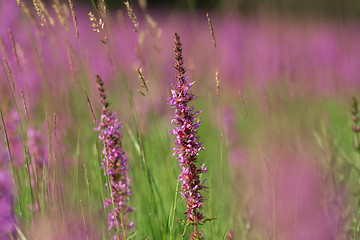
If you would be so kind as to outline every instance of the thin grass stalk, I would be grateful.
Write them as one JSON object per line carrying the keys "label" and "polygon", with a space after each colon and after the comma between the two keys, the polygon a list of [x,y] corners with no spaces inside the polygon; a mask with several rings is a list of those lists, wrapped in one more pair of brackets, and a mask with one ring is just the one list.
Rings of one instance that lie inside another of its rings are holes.
{"label": "thin grass stalk", "polygon": [[90,186],[89,179],[88,177],[87,170],[86,166],[87,167],[85,163],[85,160],[83,164],[84,172],[84,179],[87,187],[87,191],[89,203],[89,205],[91,205],[91,201]]}
{"label": "thin grass stalk", "polygon": [[177,204],[178,192],[179,183],[178,181],[176,187],[175,191],[173,207],[171,210],[171,214],[172,214],[171,218],[170,229],[169,228],[170,232],[170,240],[174,240],[175,238],[175,233],[174,229],[175,217],[177,208]]}
{"label": "thin grass stalk", "polygon": [[[50,100],[49,94],[50,90],[49,84],[45,73],[43,65],[41,61],[37,47],[35,41],[33,37],[33,35],[28,22],[24,13],[22,13],[28,29],[31,39],[32,43],[36,53],[38,61],[39,62],[44,81],[42,81],[46,87],[45,92],[46,99]],[[44,101],[47,102],[52,102],[50,101]]]}
{"label": "thin grass stalk", "polygon": [[[7,80],[9,89],[10,89],[12,97],[18,116],[21,130],[23,141],[23,148],[25,156],[24,160],[27,171],[29,184],[31,184],[30,168],[29,165],[31,164],[31,159],[29,156],[29,154],[26,145],[26,135],[24,131],[20,113],[18,107],[14,92],[13,91],[9,78],[6,71],[2,60],[0,58],[0,62],[1,64]],[[30,185],[29,189],[31,197],[33,209],[34,209],[35,205],[34,196],[31,186]],[[28,160],[30,160],[30,164],[29,164]],[[33,213],[34,215],[34,210]]]}
{"label": "thin grass stalk", "polygon": [[56,205],[56,188],[57,184],[56,186],[57,180],[57,159],[56,150],[54,150],[54,154],[53,169],[52,188],[51,187],[52,191],[52,201],[53,199],[52,203],[55,207]]}
{"label": "thin grass stalk", "polygon": [[357,234],[358,230],[357,231],[358,227],[360,218],[360,211],[358,211],[357,218],[356,217],[356,222],[354,232],[354,237],[353,235],[354,240],[358,239],[357,238]]}
{"label": "thin grass stalk", "polygon": [[[218,104],[218,112],[219,110],[218,120],[220,123],[220,152],[219,150],[220,156],[220,185],[218,186],[224,186],[225,178],[224,180],[225,175],[224,162],[225,161],[224,156],[224,146],[225,148],[224,131],[223,113],[222,100],[220,91],[220,87],[219,68],[219,54],[217,48],[215,35],[214,30],[211,19],[208,13],[206,15],[208,22],[211,35],[214,47],[215,55],[216,68],[215,75],[216,89]],[[221,200],[223,206],[224,204],[224,200],[225,194],[221,194]]]}
{"label": "thin grass stalk", "polygon": [[[214,222],[212,221],[210,222],[210,226],[212,233],[212,235],[215,236],[216,232],[215,234],[215,229]],[[214,205],[211,201],[210,204],[209,202],[210,206],[209,208],[211,216],[214,216],[213,210],[212,206]]]}
{"label": "thin grass stalk", "polygon": [[79,40],[79,31],[77,21],[75,9],[74,4],[72,0],[69,0],[69,5],[73,21],[76,33],[76,36]]}
{"label": "thin grass stalk", "polygon": [[[138,124],[136,107],[135,106],[133,102],[133,97],[131,91],[124,75],[120,70],[119,62],[118,62],[114,53],[113,52],[114,59],[116,63],[118,71],[119,71],[122,82],[126,91],[126,93],[131,110],[131,115],[136,131],[136,140],[141,149],[140,154],[141,152],[141,158],[145,169],[146,177],[150,186],[153,203],[152,205],[155,207],[155,213],[158,214],[158,211],[156,201],[156,190],[154,185],[154,181],[151,179],[153,178],[148,162],[144,148],[142,142],[143,142],[142,137],[140,125]],[[161,197],[159,193],[157,198],[161,199]],[[164,210],[163,212],[162,211],[164,217],[165,215]]]}
{"label": "thin grass stalk", "polygon": [[80,198],[79,193],[79,170],[80,152],[80,144],[81,132],[81,128],[79,128],[77,136],[75,151],[75,160],[73,173],[75,185],[74,183],[74,190],[76,194],[75,199],[79,199]]}
{"label": "thin grass stalk", "polygon": [[272,196],[273,220],[273,239],[276,240],[277,229],[277,225],[276,200],[276,193],[275,178],[269,164],[267,160],[260,149],[258,149],[258,150],[262,157],[266,165],[267,169],[272,181]]}
{"label": "thin grass stalk", "polygon": [[[86,232],[87,229],[86,224],[84,213],[82,204],[82,200],[81,199],[79,200],[80,204],[81,214],[82,216],[83,224],[85,232]],[[86,239],[88,239],[88,234],[86,234]]]}
{"label": "thin grass stalk", "polygon": [[56,174],[57,168],[56,169],[57,158],[56,151],[57,143],[56,145],[57,138],[56,138],[57,120],[57,116],[55,112],[53,116],[54,124],[54,144],[53,159],[53,164],[52,175],[53,173],[52,180],[52,185],[50,188],[52,192],[51,193],[51,199],[53,200],[52,204],[54,204],[56,201],[55,191],[56,183]]}
{"label": "thin grass stalk", "polygon": [[[1,106],[0,107],[0,114],[3,127],[4,131],[5,138],[8,154],[9,155],[11,170],[13,178],[14,177],[17,194],[19,197],[20,195],[20,189],[18,176],[15,170],[12,157],[10,145],[7,132],[3,114]],[[20,203],[20,199],[18,198],[17,197],[17,201],[20,208],[20,216],[24,215],[23,214],[23,211],[22,206]]]}
{"label": "thin grass stalk", "polygon": [[[55,34],[54,33],[52,29],[45,28],[45,29],[49,36],[50,42],[52,46],[52,49],[54,49],[56,57],[59,63],[62,70],[61,72],[64,74],[64,78],[67,80],[68,80],[68,78],[65,73],[64,65],[63,65],[58,53],[57,47]],[[38,59],[40,63],[43,75],[46,81],[47,82],[43,67],[41,63],[37,49],[30,29],[28,23],[27,19],[27,15],[23,13],[23,16],[24,18],[30,33],[31,38],[36,52]],[[66,82],[70,83],[69,82],[69,81]]]}
{"label": "thin grass stalk", "polygon": [[[32,173],[33,173],[32,178],[33,176],[33,180],[35,195],[35,197],[37,205],[40,209],[40,210],[42,209],[42,205],[40,205],[39,195],[41,191],[40,187],[39,180],[37,173],[37,168],[36,164],[30,164],[30,168]],[[33,160],[30,162],[34,163],[35,161],[34,156],[31,156],[30,152],[30,158]],[[31,183],[30,181],[29,186],[30,184],[30,188],[32,188]],[[36,211],[37,210],[36,207],[32,210]]]}
{"label": "thin grass stalk", "polygon": [[15,56],[16,64],[18,68],[20,67],[19,62],[18,56],[15,43],[12,31],[10,30],[12,29],[9,29],[9,33],[12,46],[13,52]]}
{"label": "thin grass stalk", "polygon": [[[136,108],[133,102],[133,97],[131,91],[127,82],[125,76],[121,70],[120,69],[120,65],[117,58],[114,50],[112,46],[112,44],[110,44],[110,49],[112,53],[112,55],[114,59],[119,73],[126,91],[127,96],[130,107],[132,111],[132,119],[134,123],[136,130],[137,141],[141,148],[141,156],[145,164],[147,176],[147,178],[152,188],[152,190],[155,200],[155,195],[153,187],[153,185],[150,174],[149,165],[148,165],[146,156],[145,151],[143,147],[142,140],[141,131],[140,127],[138,123],[137,114]],[[91,0],[98,15],[99,15],[99,13],[95,3],[94,0]]]}

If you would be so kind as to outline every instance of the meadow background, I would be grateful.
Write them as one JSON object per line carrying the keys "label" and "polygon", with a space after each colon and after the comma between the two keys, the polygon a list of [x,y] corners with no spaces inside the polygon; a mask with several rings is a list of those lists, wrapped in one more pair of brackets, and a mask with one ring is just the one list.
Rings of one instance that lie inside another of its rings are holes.
{"label": "meadow background", "polygon": [[[359,148],[355,145],[358,138],[358,122],[351,97],[359,97],[360,83],[360,5],[354,1],[207,1],[130,1],[139,25],[135,27],[122,1],[105,1],[109,6],[105,12],[101,1],[74,1],[77,29],[68,0],[43,1],[36,11],[33,2],[21,0],[20,8],[15,0],[0,0],[0,114],[0,239],[112,239],[114,232],[108,231],[107,218],[108,208],[104,209],[104,198],[107,194],[106,179],[101,168],[102,147],[86,96],[90,99],[96,119],[100,120],[101,109],[96,84],[96,74],[101,75],[111,108],[122,122],[122,145],[129,160],[132,193],[130,203],[135,209],[131,217],[135,224],[134,233],[126,237],[134,239],[189,239],[193,227],[182,224],[186,207],[180,196],[180,183],[176,181],[181,170],[173,153],[174,140],[170,133],[173,127],[171,120],[174,114],[168,103],[171,85],[175,80],[173,41],[174,32],[180,33],[189,81],[196,81],[191,90],[197,97],[193,104],[201,111],[199,136],[205,148],[199,155],[199,162],[208,167],[208,173],[202,174],[206,187],[204,213],[208,218],[215,218],[200,227],[207,239],[354,239],[359,238],[360,174]],[[105,24],[94,30],[88,15],[90,11]],[[147,88],[143,87],[135,68],[142,68]],[[215,36],[215,48],[206,13],[210,14]]]}

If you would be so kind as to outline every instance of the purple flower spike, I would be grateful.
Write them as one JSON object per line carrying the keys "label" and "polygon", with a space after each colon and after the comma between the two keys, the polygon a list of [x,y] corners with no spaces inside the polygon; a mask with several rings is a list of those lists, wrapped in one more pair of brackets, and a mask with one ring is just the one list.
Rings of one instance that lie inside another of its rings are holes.
{"label": "purple flower spike", "polygon": [[[99,138],[104,144],[103,152],[104,158],[102,163],[102,167],[104,170],[104,175],[109,177],[111,187],[107,186],[110,192],[110,197],[105,199],[105,208],[110,206],[111,210],[108,217],[109,229],[110,230],[114,227],[121,231],[127,231],[120,236],[126,235],[129,230],[134,227],[134,223],[130,221],[129,214],[134,210],[128,204],[131,193],[130,188],[130,180],[127,175],[129,170],[125,153],[122,149],[121,144],[121,140],[122,136],[120,132],[122,125],[120,121],[116,117],[116,113],[114,113],[108,108],[109,104],[106,99],[105,91],[103,87],[103,83],[99,75],[97,75],[98,90],[101,100],[102,106],[103,104],[101,119],[98,126],[95,130],[100,132]],[[116,234],[113,239],[117,239]]]}
{"label": "purple flower spike", "polygon": [[203,233],[198,231],[197,226],[203,223],[205,216],[199,212],[201,211],[204,203],[204,198],[201,194],[201,190],[206,188],[200,180],[200,174],[208,171],[203,165],[199,167],[196,166],[198,153],[204,148],[197,135],[197,130],[200,125],[198,114],[200,112],[194,112],[194,107],[187,104],[196,97],[189,90],[193,83],[188,83],[188,77],[184,75],[186,71],[183,66],[182,47],[179,36],[176,32],[174,35],[175,50],[175,63],[174,67],[176,71],[176,75],[177,82],[172,85],[172,96],[169,100],[171,108],[175,109],[175,114],[172,122],[176,128],[170,133],[174,136],[176,146],[174,154],[178,154],[179,166],[183,169],[178,179],[178,181],[182,182],[182,199],[187,201],[187,210],[185,213],[190,224],[194,225],[194,231],[191,236],[191,239],[204,239]]}

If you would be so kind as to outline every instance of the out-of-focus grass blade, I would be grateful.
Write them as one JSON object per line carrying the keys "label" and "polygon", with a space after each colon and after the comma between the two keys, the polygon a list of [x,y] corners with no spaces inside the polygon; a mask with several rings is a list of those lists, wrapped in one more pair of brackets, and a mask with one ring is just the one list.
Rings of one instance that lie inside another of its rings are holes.
{"label": "out-of-focus grass blade", "polygon": [[171,208],[169,216],[169,231],[170,239],[175,239],[174,237],[175,233],[174,228],[175,217],[177,208],[178,188],[179,182],[177,182],[176,188],[175,190],[174,201]]}
{"label": "out-of-focus grass blade", "polygon": [[19,235],[19,239],[22,240],[27,240],[27,239],[22,232],[17,226],[15,226],[18,234]]}

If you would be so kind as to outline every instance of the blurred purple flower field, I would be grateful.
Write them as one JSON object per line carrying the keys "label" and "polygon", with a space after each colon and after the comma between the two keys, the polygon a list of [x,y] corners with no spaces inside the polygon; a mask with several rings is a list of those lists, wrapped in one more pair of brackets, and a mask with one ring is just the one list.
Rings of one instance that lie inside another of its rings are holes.
{"label": "blurred purple flower field", "polygon": [[[360,34],[359,25],[355,22],[334,23],[323,21],[301,22],[293,20],[262,16],[243,18],[234,14],[227,16],[213,16],[213,23],[216,34],[217,53],[213,49],[206,16],[200,15],[182,15],[178,13],[167,14],[154,11],[151,15],[161,31],[154,34],[147,32],[140,37],[139,33],[131,31],[131,22],[124,13],[119,22],[114,15],[112,26],[114,45],[122,58],[118,58],[120,70],[134,79],[134,65],[140,65],[142,60],[137,57],[137,52],[142,50],[146,73],[155,72],[158,81],[169,81],[173,74],[171,68],[171,57],[168,53],[172,48],[170,39],[175,30],[181,34],[187,47],[184,51],[191,63],[190,67],[195,77],[203,79],[213,79],[215,65],[217,57],[222,83],[229,89],[239,88],[247,84],[261,86],[269,83],[286,81],[322,92],[351,88],[358,85],[360,49],[358,45]],[[59,66],[58,61],[67,62],[69,57],[73,58],[73,67],[76,72],[79,64],[84,64],[90,75],[98,73],[105,78],[115,78],[117,69],[109,51],[103,51],[104,45],[100,40],[102,36],[91,29],[88,17],[89,7],[80,5],[76,8],[80,35],[78,43],[75,39],[73,25],[67,33],[62,27],[46,30],[57,36],[50,36],[29,23],[41,58],[45,63],[44,70],[49,79],[49,85],[61,91],[64,75],[62,71],[70,72],[70,65]],[[1,21],[0,34],[4,44],[1,48],[1,56],[6,57],[12,68],[21,68],[15,76],[18,87],[36,92],[42,89],[41,82],[42,74],[37,63],[32,41],[16,1],[1,1]],[[9,35],[9,28],[13,33],[20,66],[17,66]],[[147,26],[146,18],[139,20],[141,25]],[[83,59],[77,58],[79,51],[83,53]]]}
{"label": "blurred purple flower field", "polygon": [[[194,225],[193,239],[266,239],[303,240],[353,239],[359,235],[360,190],[359,186],[360,164],[359,150],[353,142],[358,140],[358,131],[351,130],[351,96],[359,97],[360,83],[360,24],[357,20],[299,19],[263,12],[246,16],[235,13],[210,12],[216,43],[215,48],[205,11],[181,12],[174,9],[146,9],[134,3],[136,18],[127,12],[125,5],[118,10],[110,9],[106,12],[92,6],[75,3],[76,19],[79,35],[77,39],[72,13],[67,1],[56,0],[44,2],[37,14],[31,1],[0,0],[0,58],[3,71],[0,71],[0,239],[111,239],[116,232],[108,233],[107,215],[110,223],[110,231],[117,230],[118,239],[168,239],[189,238]],[[186,69],[173,68],[174,32],[180,33],[184,57],[174,59]],[[104,81],[107,95],[101,85],[99,103],[96,80],[98,73]],[[172,108],[176,109],[176,130],[171,130]],[[174,144],[171,134],[175,135],[178,159],[172,155]],[[107,109],[109,102],[112,110],[99,117],[102,105]],[[357,110],[352,109],[353,123],[358,123]],[[194,98],[194,109],[186,104]],[[198,192],[206,189],[205,198]],[[180,83],[173,86],[177,77]],[[183,224],[184,211],[187,223]]]}

